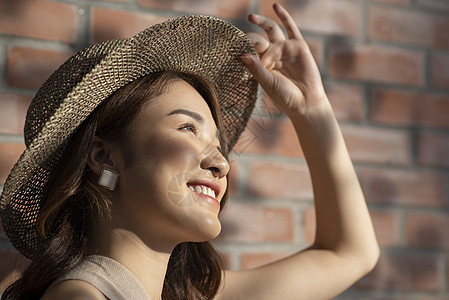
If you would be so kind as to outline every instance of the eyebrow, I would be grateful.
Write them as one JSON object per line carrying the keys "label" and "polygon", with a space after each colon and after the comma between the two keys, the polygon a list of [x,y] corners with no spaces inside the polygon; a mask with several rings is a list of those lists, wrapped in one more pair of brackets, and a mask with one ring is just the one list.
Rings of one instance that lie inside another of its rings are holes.
{"label": "eyebrow", "polygon": [[188,116],[192,118],[201,123],[204,123],[204,118],[199,114],[195,112],[189,110],[183,109],[176,109],[172,111],[167,115],[182,114],[183,114]]}
{"label": "eyebrow", "polygon": [[[186,115],[196,120],[201,123],[204,123],[204,118],[199,114],[195,112],[189,110],[183,109],[176,109],[172,111],[167,115],[182,114]],[[221,136],[219,130],[217,128],[216,133],[216,137],[220,142],[220,138]]]}

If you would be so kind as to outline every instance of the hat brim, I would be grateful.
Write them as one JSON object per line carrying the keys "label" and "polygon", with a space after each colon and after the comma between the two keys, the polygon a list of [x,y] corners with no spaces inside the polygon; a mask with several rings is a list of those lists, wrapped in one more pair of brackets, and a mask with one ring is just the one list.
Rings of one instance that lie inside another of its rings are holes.
{"label": "hat brim", "polygon": [[[166,70],[171,70],[199,74],[215,83],[218,93],[220,110],[230,150],[245,127],[254,107],[257,95],[257,83],[241,61],[240,56],[244,53],[256,54],[253,46],[245,34],[230,23],[208,16],[185,16],[154,25],[131,38],[109,41],[86,48],[73,56],[50,77],[37,93],[29,108],[25,129],[25,139],[27,147],[6,180],[0,200],[0,210],[4,230],[13,245],[26,257],[32,258],[36,251],[37,243],[35,225],[40,208],[40,201],[45,184],[73,134],[92,112],[99,105],[114,92],[128,83],[145,75]],[[48,105],[43,113],[41,105]]]}

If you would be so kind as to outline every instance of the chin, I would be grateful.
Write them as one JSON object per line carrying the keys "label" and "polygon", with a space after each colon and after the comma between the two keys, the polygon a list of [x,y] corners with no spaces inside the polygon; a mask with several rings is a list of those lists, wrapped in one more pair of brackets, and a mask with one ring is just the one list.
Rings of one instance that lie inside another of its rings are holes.
{"label": "chin", "polygon": [[215,238],[220,234],[221,230],[221,224],[219,220],[215,220],[212,225],[212,222],[206,222],[210,224],[206,224],[209,226],[202,226],[196,230],[197,235],[196,233],[190,240],[192,242],[202,242],[209,241]]}

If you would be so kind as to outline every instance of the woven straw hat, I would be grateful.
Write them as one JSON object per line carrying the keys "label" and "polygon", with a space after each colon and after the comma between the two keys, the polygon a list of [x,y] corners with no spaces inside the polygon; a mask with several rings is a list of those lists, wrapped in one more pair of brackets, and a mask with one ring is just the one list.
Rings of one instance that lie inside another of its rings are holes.
{"label": "woven straw hat", "polygon": [[40,201],[44,186],[74,132],[97,106],[114,92],[128,83],[147,74],[168,70],[199,74],[208,78],[215,83],[218,91],[220,108],[230,148],[234,145],[243,130],[255,104],[258,84],[239,59],[243,53],[255,53],[254,48],[244,33],[227,22],[209,16],[185,16],[154,25],[131,38],[109,41],[93,45],[81,51],[70,58],[50,76],[36,94],[28,110],[24,131],[26,149],[7,178],[0,200],[0,212],[4,229],[12,244],[26,257],[32,258],[37,249],[35,225],[40,208]]}

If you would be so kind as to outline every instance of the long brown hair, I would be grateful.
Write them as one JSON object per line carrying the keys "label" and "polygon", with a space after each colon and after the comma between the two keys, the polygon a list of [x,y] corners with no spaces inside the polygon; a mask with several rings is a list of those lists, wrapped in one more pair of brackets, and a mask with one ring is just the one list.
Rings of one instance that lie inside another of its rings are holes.
{"label": "long brown hair", "polygon": [[[73,136],[45,187],[41,203],[41,208],[36,227],[39,237],[38,246],[39,251],[20,279],[7,288],[3,294],[2,299],[36,299],[41,297],[54,280],[66,273],[88,255],[95,252],[97,246],[91,242],[98,231],[100,221],[109,217],[110,207],[109,192],[92,182],[87,175],[87,157],[92,139],[96,135],[120,142],[125,157],[130,154],[126,141],[129,135],[132,122],[145,102],[165,92],[169,83],[178,80],[184,80],[197,90],[208,103],[220,133],[223,133],[215,88],[205,79],[191,74],[170,71],[151,74],[136,80],[117,91],[98,107]],[[164,283],[162,295],[163,299],[210,299],[214,297],[220,285],[222,273],[222,264],[220,256],[209,242],[196,243],[186,242],[176,246],[170,258]],[[221,137],[222,149],[226,149],[225,138]],[[223,198],[222,207],[225,203],[226,197]]]}

